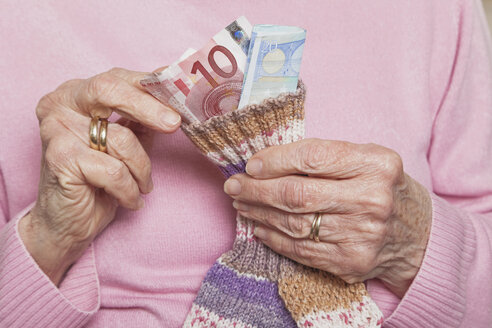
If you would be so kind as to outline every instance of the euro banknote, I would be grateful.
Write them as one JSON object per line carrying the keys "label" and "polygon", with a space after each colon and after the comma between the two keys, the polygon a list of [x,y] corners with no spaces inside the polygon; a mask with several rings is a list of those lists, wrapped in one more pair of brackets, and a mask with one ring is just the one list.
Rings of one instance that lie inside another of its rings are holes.
{"label": "euro banknote", "polygon": [[185,122],[203,121],[213,116],[221,115],[237,109],[239,103],[252,28],[251,24],[242,16],[217,33],[204,47],[197,51],[187,51],[178,62],[172,64],[166,69],[161,72],[152,74],[140,82],[149,92],[162,102],[172,107],[179,112]]}
{"label": "euro banknote", "polygon": [[242,108],[247,105],[260,103],[264,99],[270,97],[275,97],[284,92],[292,92],[296,90],[306,35],[306,30],[298,27],[289,26],[267,25],[255,25],[253,28],[250,44],[240,102],[237,108]]}

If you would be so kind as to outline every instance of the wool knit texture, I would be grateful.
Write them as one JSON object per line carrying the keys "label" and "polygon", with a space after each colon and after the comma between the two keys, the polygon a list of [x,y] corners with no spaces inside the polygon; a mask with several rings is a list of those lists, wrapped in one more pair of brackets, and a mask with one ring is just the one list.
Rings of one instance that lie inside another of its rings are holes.
{"label": "wool knit texture", "polygon": [[[259,241],[254,235],[254,222],[237,214],[236,238],[232,249],[221,256],[208,272],[204,280],[183,327],[224,327],[267,327],[271,328],[302,327],[376,327],[382,325],[382,315],[376,305],[370,298],[363,283],[349,285],[340,279],[326,272],[304,266],[276,253]],[[220,116],[213,117],[206,121],[182,125],[182,129],[192,141],[210,160],[216,164],[226,177],[244,172],[247,161],[255,153],[269,146],[285,144],[301,140],[304,136],[304,112],[305,86],[300,81],[296,92],[282,94],[275,98],[270,98],[257,105],[251,105],[239,110]]]}

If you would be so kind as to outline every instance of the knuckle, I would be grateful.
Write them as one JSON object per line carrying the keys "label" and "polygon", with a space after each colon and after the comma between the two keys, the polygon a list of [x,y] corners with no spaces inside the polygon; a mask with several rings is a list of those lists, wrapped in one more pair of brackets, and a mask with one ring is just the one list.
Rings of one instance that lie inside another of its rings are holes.
{"label": "knuckle", "polygon": [[69,103],[69,98],[71,94],[70,90],[77,86],[81,83],[82,79],[73,79],[66,81],[60,85],[53,91],[46,94],[40,98],[36,107],[36,115],[39,121],[40,121],[50,114],[53,110],[61,105]]}
{"label": "knuckle", "polygon": [[293,210],[301,208],[305,208],[308,204],[307,199],[306,190],[304,186],[301,182],[291,179],[285,179],[280,182],[281,198],[284,204],[288,209]]}
{"label": "knuckle", "polygon": [[124,181],[127,175],[127,170],[128,170],[126,166],[123,162],[119,161],[118,161],[113,164],[112,165],[107,167],[107,172],[114,180],[119,182]]}
{"label": "knuckle", "polygon": [[70,90],[79,85],[84,80],[78,79],[72,79],[64,82],[60,85],[53,91],[46,94],[40,98],[36,107],[36,115],[38,120],[42,120],[52,109],[61,105],[62,104],[67,103],[69,95],[71,95]]}
{"label": "knuckle", "polygon": [[320,171],[326,164],[327,160],[327,152],[325,147],[320,139],[310,139],[303,143],[297,148],[297,152],[296,157],[299,164],[299,170],[303,171],[312,172]]}
{"label": "knuckle", "polygon": [[388,227],[386,224],[380,223],[379,224],[378,223],[373,231],[373,236],[376,246],[378,246],[378,248],[385,243],[388,232]]}
{"label": "knuckle", "polygon": [[383,243],[388,235],[389,231],[389,228],[387,224],[382,224],[381,222],[378,226],[377,235],[379,236],[378,241],[381,243]]}
{"label": "knuckle", "polygon": [[55,91],[49,93],[42,96],[38,103],[36,107],[36,115],[39,121],[42,121],[51,111],[59,102],[59,97],[58,93]]}
{"label": "knuckle", "polygon": [[114,67],[109,70],[108,71],[109,74],[117,76],[120,76],[127,73],[128,71],[120,67]]}
{"label": "knuckle", "polygon": [[90,78],[87,82],[87,93],[90,98],[100,98],[107,95],[111,94],[117,83],[117,78],[112,75],[108,73],[102,73]]}
{"label": "knuckle", "polygon": [[302,215],[301,216],[293,215],[289,214],[286,218],[286,222],[287,234],[295,238],[301,238],[305,237],[309,233],[311,224],[306,216]]}
{"label": "knuckle", "polygon": [[60,98],[61,100],[63,95],[64,96],[68,93],[70,93],[70,90],[79,86],[83,80],[84,79],[72,79],[64,82],[60,85],[59,85],[55,91],[58,96],[60,96],[59,100]]}
{"label": "knuckle", "polygon": [[399,154],[391,150],[387,150],[382,156],[383,168],[384,176],[392,182],[400,178],[403,172],[403,163],[401,158]]}
{"label": "knuckle", "polygon": [[55,130],[55,125],[59,123],[58,122],[54,117],[50,116],[48,116],[40,121],[39,127],[41,140],[44,142],[48,141],[53,134]]}
{"label": "knuckle", "polygon": [[365,233],[369,234],[371,241],[376,244],[375,245],[379,246],[383,243],[384,243],[388,230],[388,229],[387,225],[379,221],[377,222],[365,222],[364,224],[364,228],[363,228]]}
{"label": "knuckle", "polygon": [[393,196],[391,192],[381,191],[374,193],[371,198],[371,204],[372,212],[376,217],[385,219],[389,217],[393,211]]}

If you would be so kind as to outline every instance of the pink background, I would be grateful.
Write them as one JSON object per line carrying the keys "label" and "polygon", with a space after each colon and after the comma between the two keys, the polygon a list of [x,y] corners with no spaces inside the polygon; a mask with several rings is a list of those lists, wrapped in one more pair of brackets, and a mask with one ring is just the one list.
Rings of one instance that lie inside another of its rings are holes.
{"label": "pink background", "polygon": [[[302,26],[308,30],[300,76],[307,86],[306,119],[306,137],[377,143],[394,149],[402,156],[406,172],[429,189],[453,204],[439,203],[440,213],[435,213],[434,246],[412,292],[400,305],[396,322],[410,315],[439,327],[442,322],[459,322],[464,314],[473,327],[485,326],[492,301],[490,227],[492,140],[490,41],[484,32],[487,28],[477,1],[467,0],[358,1],[300,1],[286,0],[264,1],[88,1],[0,1],[0,166],[3,179],[0,190],[0,224],[12,218],[36,198],[41,148],[35,109],[37,101],[64,81],[73,78],[86,78],[116,66],[148,72],[174,61],[189,47],[198,49],[219,30],[242,14],[253,24],[266,23]],[[127,327],[146,319],[146,326],[177,327],[182,323],[206,272],[219,255],[232,247],[235,224],[231,200],[222,191],[223,178],[217,169],[200,154],[180,130],[172,135],[158,135],[151,153],[155,190],[146,197],[146,206],[138,213],[119,208],[116,219],[93,244],[100,289],[91,291],[100,297],[102,309],[92,319],[93,326],[109,326],[112,321]],[[388,316],[400,301],[381,288],[373,293]],[[14,302],[0,297],[0,309]],[[439,285],[442,276],[446,278],[445,286]],[[456,254],[469,256],[455,260]]]}

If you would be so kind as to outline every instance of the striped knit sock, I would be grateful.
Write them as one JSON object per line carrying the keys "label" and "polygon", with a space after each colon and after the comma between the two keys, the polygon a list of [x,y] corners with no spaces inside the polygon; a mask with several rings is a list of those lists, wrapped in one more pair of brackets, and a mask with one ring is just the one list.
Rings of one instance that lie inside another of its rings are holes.
{"label": "striped knit sock", "polygon": [[[235,241],[232,249],[221,256],[207,273],[183,327],[247,328],[262,327],[274,328],[301,327],[376,327],[380,325],[382,316],[376,305],[369,297],[363,283],[350,285],[328,273],[306,267],[274,252],[256,239],[253,233],[255,223],[238,215]],[[226,177],[245,172],[246,162],[254,153],[269,146],[289,143],[302,139],[304,135],[304,106],[305,90],[301,81],[297,91],[264,101],[261,105],[254,105],[197,123],[182,125],[183,131],[202,152],[219,167]]]}

